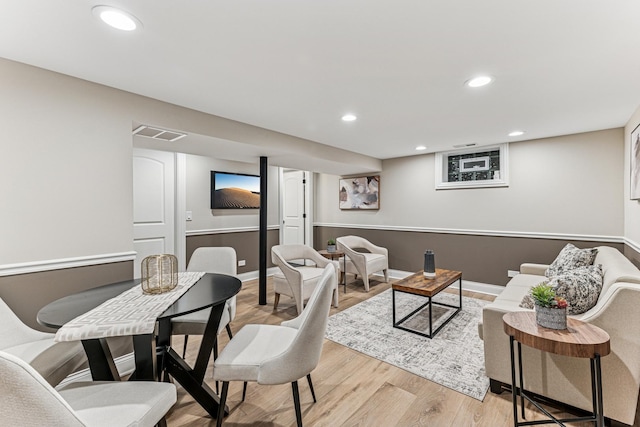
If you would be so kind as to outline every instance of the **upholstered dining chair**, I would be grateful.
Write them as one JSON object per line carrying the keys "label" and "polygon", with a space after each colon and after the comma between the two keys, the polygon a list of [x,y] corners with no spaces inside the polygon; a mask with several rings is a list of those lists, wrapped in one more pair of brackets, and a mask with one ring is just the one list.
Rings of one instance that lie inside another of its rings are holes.
{"label": "upholstered dining chair", "polygon": [[176,401],[176,389],[173,384],[149,381],[72,382],[56,390],[31,366],[23,360],[0,350],[0,402],[0,424],[10,426],[52,426],[63,427],[86,426],[92,427],[143,426],[166,425],[164,417]]}
{"label": "upholstered dining chair", "polygon": [[[308,245],[290,244],[292,245],[276,245],[272,247],[272,261],[280,270],[273,275],[273,282],[275,294],[274,301],[274,310],[277,309],[281,293],[294,298],[298,315],[303,311],[304,301],[308,300],[327,265],[333,265],[337,274],[338,263],[325,258]],[[339,293],[336,279],[335,278],[334,305],[338,308]],[[304,261],[311,260],[315,266],[293,264],[292,261]]]}
{"label": "upholstered dining chair", "polygon": [[[230,247],[199,247],[193,253],[190,259],[186,271],[225,274],[235,276],[237,273],[237,256],[235,250]],[[203,335],[210,313],[211,309],[206,309],[191,313],[172,319],[172,335],[185,335],[183,350],[183,357],[185,356],[187,345],[189,335]],[[218,333],[225,327],[230,339],[233,335],[229,324],[235,318],[236,310],[236,297],[234,296],[227,301],[220,322]],[[217,341],[214,347],[214,358],[217,357]]]}
{"label": "upholstered dining chair", "polygon": [[214,380],[223,382],[217,419],[217,427],[221,426],[230,381],[244,381],[242,400],[245,400],[247,381],[268,385],[291,383],[298,426],[302,426],[302,417],[298,384],[299,379],[306,375],[314,403],[316,399],[310,373],[317,366],[321,354],[336,277],[335,268],[331,265],[326,265],[306,307],[299,316],[280,325],[265,325],[253,324],[245,325],[224,348],[214,363]]}
{"label": "upholstered dining chair", "polygon": [[[346,282],[346,273],[361,275],[364,283],[365,291],[369,292],[369,276],[375,272],[382,271],[384,275],[385,282],[389,281],[388,270],[388,250],[383,247],[377,246],[362,237],[349,235],[351,236],[343,236],[336,239],[337,249],[345,253],[347,258],[345,269],[345,284]],[[360,252],[356,249],[364,249],[369,252]]]}
{"label": "upholstered dining chair", "polygon": [[0,350],[15,356],[32,365],[53,387],[70,374],[86,366],[86,359],[85,352],[80,342],[70,342],[60,343],[54,342],[54,334],[38,331],[29,327],[21,321],[4,301],[0,297]]}

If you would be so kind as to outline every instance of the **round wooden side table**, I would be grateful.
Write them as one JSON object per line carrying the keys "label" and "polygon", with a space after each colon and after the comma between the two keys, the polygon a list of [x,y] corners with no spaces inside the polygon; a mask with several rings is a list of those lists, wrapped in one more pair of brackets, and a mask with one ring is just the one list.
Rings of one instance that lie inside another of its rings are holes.
{"label": "round wooden side table", "polygon": [[343,260],[343,266],[341,275],[344,287],[344,294],[347,290],[346,275],[346,254],[342,251],[337,250],[330,252],[325,249],[317,251],[319,254],[328,259],[333,260],[337,260],[339,261],[342,256]]}
{"label": "round wooden side table", "polygon": [[[511,371],[512,379],[512,397],[514,416],[514,426],[536,425],[544,423],[539,421],[519,421],[517,406],[517,395],[520,394],[521,416],[525,420],[525,398],[550,419],[546,424],[554,423],[561,425],[566,422],[586,421],[595,423],[596,427],[604,427],[601,362],[600,358],[610,353],[610,337],[605,331],[598,327],[573,318],[567,318],[567,330],[557,330],[545,328],[536,324],[536,317],[534,312],[513,312],[503,315],[504,332],[510,336]],[[526,394],[523,388],[523,374],[521,344],[543,351],[569,357],[590,358],[593,411],[592,416],[566,419],[557,419]],[[516,387],[516,377],[514,345],[517,341],[518,353],[518,378],[520,388]]]}

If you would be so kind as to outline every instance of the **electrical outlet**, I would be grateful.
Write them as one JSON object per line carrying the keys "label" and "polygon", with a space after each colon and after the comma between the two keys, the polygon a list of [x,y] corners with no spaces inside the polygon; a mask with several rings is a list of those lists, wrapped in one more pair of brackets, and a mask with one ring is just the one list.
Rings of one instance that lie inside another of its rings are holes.
{"label": "electrical outlet", "polygon": [[519,271],[512,270],[508,270],[508,277],[514,277],[519,274]]}
{"label": "electrical outlet", "polygon": [[239,260],[238,262],[238,266],[241,267],[246,266],[246,260]]}

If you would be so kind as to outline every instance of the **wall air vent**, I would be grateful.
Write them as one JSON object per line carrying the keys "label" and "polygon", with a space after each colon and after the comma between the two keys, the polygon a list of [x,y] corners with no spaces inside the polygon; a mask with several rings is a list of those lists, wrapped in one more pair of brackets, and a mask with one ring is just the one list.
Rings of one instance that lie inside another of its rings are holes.
{"label": "wall air vent", "polygon": [[473,147],[477,145],[477,143],[470,143],[466,144],[461,144],[453,145],[453,148],[464,148]]}
{"label": "wall air vent", "polygon": [[184,133],[157,128],[145,125],[142,125],[131,132],[135,135],[137,135],[155,139],[172,142],[176,141],[188,135]]}

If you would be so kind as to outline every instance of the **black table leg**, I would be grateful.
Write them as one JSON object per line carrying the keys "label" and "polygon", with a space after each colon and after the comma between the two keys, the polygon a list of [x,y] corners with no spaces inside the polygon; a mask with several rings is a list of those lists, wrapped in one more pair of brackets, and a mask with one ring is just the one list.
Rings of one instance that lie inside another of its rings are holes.
{"label": "black table leg", "polygon": [[157,368],[156,344],[153,334],[146,334],[144,335],[133,335],[133,342],[135,365],[135,371],[129,380],[156,380],[159,375]]}
{"label": "black table leg", "polygon": [[511,371],[512,387],[511,385],[512,391],[512,402],[514,418],[514,426],[518,426],[517,396],[516,378],[515,365],[514,342],[514,337],[510,335],[510,353]]}
{"label": "black table leg", "polygon": [[346,295],[347,291],[347,281],[346,262],[346,256],[347,258],[346,252],[343,256],[343,270],[344,274],[343,278],[344,282],[344,292]]}
{"label": "black table leg", "polygon": [[120,380],[120,377],[111,354],[106,338],[101,338],[95,339],[82,340],[82,344],[86,353],[93,381],[109,381]]}
{"label": "black table leg", "polygon": [[392,317],[393,323],[391,324],[395,327],[397,325],[396,320],[396,312],[395,293],[396,291],[392,289]]}
{"label": "black table leg", "polygon": [[[225,305],[226,304],[222,303],[212,307],[210,316],[203,336],[194,368],[192,368],[169,346],[165,346],[164,359],[164,368],[213,418],[217,417],[218,409],[220,400],[218,395],[204,382],[204,377],[216,339],[219,325]],[[158,344],[167,343],[167,331],[160,325],[158,337]],[[225,406],[224,414],[228,414],[228,408]]]}
{"label": "black table leg", "polygon": [[598,412],[594,414],[596,418],[596,427],[605,427],[604,419],[603,402],[602,377],[600,354],[595,354],[595,356],[592,360],[594,361],[595,365],[596,380],[597,392]]}

